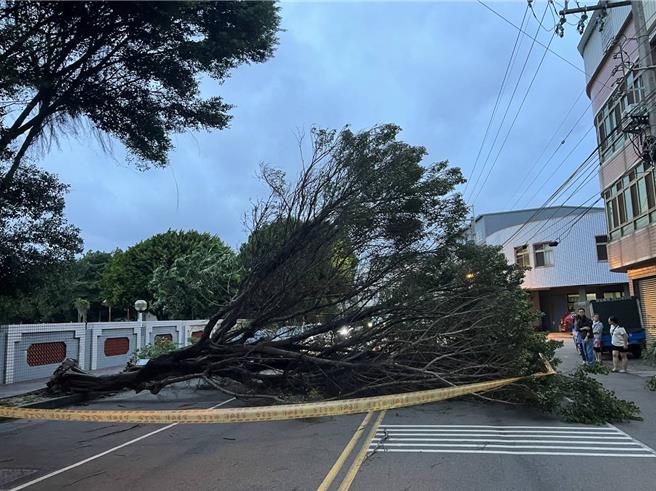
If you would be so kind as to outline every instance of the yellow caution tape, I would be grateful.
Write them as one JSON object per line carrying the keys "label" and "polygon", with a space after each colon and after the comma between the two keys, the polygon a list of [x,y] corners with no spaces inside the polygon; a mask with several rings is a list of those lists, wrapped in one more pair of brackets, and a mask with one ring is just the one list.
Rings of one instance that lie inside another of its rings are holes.
{"label": "yellow caution tape", "polygon": [[53,409],[35,409],[15,407],[0,407],[0,417],[19,419],[65,421],[107,422],[118,423],[161,424],[177,423],[182,424],[203,424],[256,422],[297,419],[315,417],[344,415],[399,408],[445,400],[465,395],[492,390],[523,380],[548,376],[556,373],[545,359],[547,372],[527,376],[510,378],[451,387],[379,396],[331,401],[273,406],[189,410],[119,410]]}

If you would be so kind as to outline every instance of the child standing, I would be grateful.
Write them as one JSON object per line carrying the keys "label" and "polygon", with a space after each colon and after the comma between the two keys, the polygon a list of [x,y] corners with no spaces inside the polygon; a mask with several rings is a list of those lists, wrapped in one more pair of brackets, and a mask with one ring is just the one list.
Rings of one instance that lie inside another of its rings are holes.
{"label": "child standing", "polygon": [[593,314],[593,323],[592,327],[593,335],[593,347],[595,355],[596,362],[601,363],[602,347],[602,340],[603,324],[600,320],[598,314]]}

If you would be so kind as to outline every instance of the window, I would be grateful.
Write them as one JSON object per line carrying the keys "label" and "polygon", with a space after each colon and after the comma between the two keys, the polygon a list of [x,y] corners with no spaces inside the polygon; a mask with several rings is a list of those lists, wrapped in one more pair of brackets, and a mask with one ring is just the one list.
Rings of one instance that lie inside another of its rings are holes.
{"label": "window", "polygon": [[515,258],[515,262],[518,266],[525,267],[530,267],[530,261],[528,245],[523,245],[514,249]]}
{"label": "window", "polygon": [[538,267],[554,266],[553,248],[547,243],[540,243],[534,245],[535,262],[535,266]]}
{"label": "window", "polygon": [[622,131],[627,109],[632,105],[639,103],[643,98],[643,89],[642,82],[640,77],[630,73],[626,79],[626,83],[617,88],[595,117],[595,124],[599,146],[600,160],[602,163],[606,160],[613,154],[624,146],[625,140],[625,135]]}
{"label": "window", "polygon": [[[647,163],[640,163],[610,187],[604,191],[603,195],[605,202],[608,227],[610,240],[616,240],[635,231],[645,227],[650,223],[656,223],[656,183],[656,178],[653,167]],[[599,254],[600,248],[598,242],[598,259],[603,260]]]}
{"label": "window", "polygon": [[575,310],[575,304],[578,303],[579,299],[579,295],[577,294],[568,294],[567,297],[567,301],[568,311],[570,312],[574,310]]}
{"label": "window", "polygon": [[586,301],[591,302],[589,301],[593,301],[597,299],[597,297],[596,293],[586,293]]}
{"label": "window", "polygon": [[607,246],[608,239],[606,235],[601,236],[595,236],[596,246],[597,255],[598,261],[608,261]]}
{"label": "window", "polygon": [[615,291],[613,292],[604,292],[603,294],[603,298],[606,299],[616,299],[623,298],[623,292]]}
{"label": "window", "polygon": [[27,364],[30,366],[36,366],[60,363],[66,358],[66,346],[65,342],[46,342],[44,343],[35,343],[30,345],[27,350]]}
{"label": "window", "polygon": [[117,356],[127,354],[129,350],[129,339],[126,337],[118,337],[116,338],[107,338],[104,343],[104,355],[108,357],[113,356]]}

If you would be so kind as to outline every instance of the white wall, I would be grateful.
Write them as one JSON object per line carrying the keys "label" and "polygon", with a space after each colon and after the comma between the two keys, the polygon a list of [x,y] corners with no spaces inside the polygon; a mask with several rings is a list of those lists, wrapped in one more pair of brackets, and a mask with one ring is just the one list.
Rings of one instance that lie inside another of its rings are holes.
{"label": "white wall", "polygon": [[[627,275],[623,273],[614,273],[609,271],[607,261],[597,261],[595,235],[606,235],[606,223],[603,209],[590,212],[574,225],[574,230],[569,225],[578,214],[565,219],[547,219],[530,223],[502,249],[510,263],[515,263],[514,248],[525,244],[529,244],[530,260],[532,269],[526,272],[523,287],[529,289],[541,289],[568,286],[585,285],[598,285],[628,282]],[[554,259],[554,267],[535,267],[535,258],[533,244],[552,241],[560,239],[560,244],[553,249]],[[515,225],[496,232],[487,237],[486,244],[501,245],[519,229],[521,225]]]}

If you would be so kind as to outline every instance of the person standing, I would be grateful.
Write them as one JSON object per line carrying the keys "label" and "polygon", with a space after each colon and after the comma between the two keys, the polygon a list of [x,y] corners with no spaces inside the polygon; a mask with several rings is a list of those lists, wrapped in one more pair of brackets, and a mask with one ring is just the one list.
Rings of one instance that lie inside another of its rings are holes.
{"label": "person standing", "polygon": [[613,316],[609,318],[611,338],[613,362],[613,372],[617,372],[620,364],[620,356],[621,358],[621,369],[619,369],[619,373],[626,373],[628,366],[628,334],[626,330],[619,325],[619,319]]}
{"label": "person standing", "polygon": [[595,364],[595,358],[593,348],[593,341],[592,322],[586,315],[584,308],[579,308],[575,321],[575,325],[581,339],[582,355],[583,361],[591,365]]}
{"label": "person standing", "polygon": [[603,323],[601,322],[598,314],[594,314],[593,317],[592,331],[593,333],[593,349],[597,364],[602,362],[601,358],[603,345],[602,343]]}

